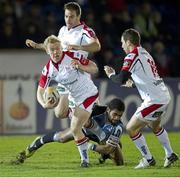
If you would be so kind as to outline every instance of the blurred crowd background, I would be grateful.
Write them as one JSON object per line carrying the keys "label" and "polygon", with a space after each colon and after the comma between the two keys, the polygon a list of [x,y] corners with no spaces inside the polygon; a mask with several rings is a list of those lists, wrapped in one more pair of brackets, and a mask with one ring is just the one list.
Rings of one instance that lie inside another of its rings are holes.
{"label": "blurred crowd background", "polygon": [[[81,5],[82,11],[82,19],[86,24],[94,29],[101,43],[102,47],[101,51],[91,56],[101,70],[96,78],[102,78],[106,76],[103,70],[103,65],[109,65],[113,67],[117,70],[121,68],[123,60],[124,54],[121,47],[121,35],[124,30],[128,28],[136,28],[141,33],[142,39],[142,44],[153,56],[157,64],[159,71],[161,77],[180,77],[180,47],[179,43],[180,39],[180,1],[174,1],[152,0],[150,1],[138,0],[76,0]],[[57,35],[60,28],[64,23],[64,15],[63,4],[69,2],[68,0],[0,0],[0,49],[28,49],[25,45],[25,40],[28,38],[40,43],[49,35],[53,34]]]}

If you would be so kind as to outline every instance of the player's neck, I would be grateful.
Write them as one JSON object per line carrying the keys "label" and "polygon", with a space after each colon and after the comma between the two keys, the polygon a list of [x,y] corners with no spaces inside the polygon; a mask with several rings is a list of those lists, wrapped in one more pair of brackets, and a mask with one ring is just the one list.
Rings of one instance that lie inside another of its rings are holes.
{"label": "player's neck", "polygon": [[72,26],[73,27],[68,28],[68,30],[75,28],[80,25],[81,25],[81,22],[77,22],[77,23]]}

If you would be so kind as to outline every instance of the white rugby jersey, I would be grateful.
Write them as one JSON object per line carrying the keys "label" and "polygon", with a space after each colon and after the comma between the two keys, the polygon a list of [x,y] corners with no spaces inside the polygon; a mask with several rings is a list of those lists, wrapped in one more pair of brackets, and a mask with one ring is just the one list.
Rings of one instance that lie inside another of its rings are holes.
{"label": "white rugby jersey", "polygon": [[[67,50],[67,45],[71,44],[72,45],[77,45],[81,46],[82,45],[86,45],[90,43],[91,38],[96,38],[96,35],[94,31],[85,24],[83,23],[80,24],[70,29],[67,28],[67,26],[63,26],[60,30],[58,36],[59,40],[60,39],[63,50]],[[83,57],[87,58],[88,54],[88,52],[86,51],[78,50],[73,50],[73,52],[75,52],[78,58],[82,55]]]}
{"label": "white rugby jersey", "polygon": [[40,77],[39,84],[42,88],[46,88],[51,80],[53,80],[57,82],[62,84],[69,92],[70,96],[77,105],[81,104],[83,101],[89,97],[96,95],[98,92],[97,88],[94,84],[90,77],[86,75],[86,73],[77,69],[76,69],[71,66],[71,62],[73,59],[77,60],[83,65],[88,65],[89,61],[87,58],[83,58],[79,59],[75,57],[73,52],[70,52],[66,51],[68,52],[63,52],[63,54],[59,62],[55,63],[50,59],[48,62],[44,67],[44,68]]}
{"label": "white rugby jersey", "polygon": [[162,79],[162,78],[159,77],[155,62],[154,61],[152,57],[145,49],[140,46],[138,46],[131,52],[125,57],[123,65],[122,70],[128,71],[132,73],[131,76],[139,92],[142,99],[148,102],[157,103],[162,103],[164,104],[169,102],[170,98],[169,92]]}

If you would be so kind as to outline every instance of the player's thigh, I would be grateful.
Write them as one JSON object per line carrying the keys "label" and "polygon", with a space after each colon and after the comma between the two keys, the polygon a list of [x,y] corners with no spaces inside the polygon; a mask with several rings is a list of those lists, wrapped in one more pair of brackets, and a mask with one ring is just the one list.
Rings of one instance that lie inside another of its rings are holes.
{"label": "player's thigh", "polygon": [[68,114],[69,105],[68,94],[61,94],[60,97],[58,105],[54,108],[55,113],[56,117],[61,118],[66,118]]}
{"label": "player's thigh", "polygon": [[145,127],[147,124],[147,123],[143,121],[134,114],[126,126],[126,129],[129,134],[132,135],[137,134],[135,133],[139,132],[140,129]]}
{"label": "player's thigh", "polygon": [[158,117],[162,116],[164,114],[167,107],[167,104],[159,104],[147,102],[144,101],[141,105],[142,106],[138,107],[136,111],[129,122],[127,126],[127,131],[130,132],[137,132],[137,131],[150,123],[154,123],[153,127],[157,126],[159,124]]}
{"label": "player's thigh", "polygon": [[73,116],[71,122],[71,127],[82,128],[82,126],[86,123],[89,118],[91,113],[85,110],[78,107],[75,107],[73,110]]}

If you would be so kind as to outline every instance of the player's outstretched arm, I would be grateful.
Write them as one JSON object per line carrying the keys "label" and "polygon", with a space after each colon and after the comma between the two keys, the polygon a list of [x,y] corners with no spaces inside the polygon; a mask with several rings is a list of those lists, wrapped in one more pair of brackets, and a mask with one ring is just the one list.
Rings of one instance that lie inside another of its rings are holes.
{"label": "player's outstretched arm", "polygon": [[28,39],[26,39],[26,42],[25,42],[28,47],[31,47],[35,49],[46,50],[45,47],[44,43],[37,43],[32,40]]}

